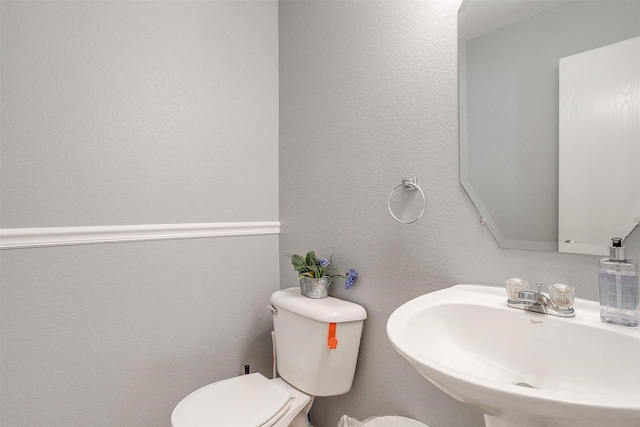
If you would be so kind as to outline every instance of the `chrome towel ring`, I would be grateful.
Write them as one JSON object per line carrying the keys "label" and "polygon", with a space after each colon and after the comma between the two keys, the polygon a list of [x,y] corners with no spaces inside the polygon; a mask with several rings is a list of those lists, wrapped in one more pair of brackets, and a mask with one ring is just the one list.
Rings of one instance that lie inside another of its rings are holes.
{"label": "chrome towel ring", "polygon": [[[420,219],[423,215],[425,211],[426,207],[426,199],[425,195],[423,191],[417,184],[417,177],[402,179],[402,183],[398,185],[394,188],[389,196],[388,201],[388,209],[393,219],[400,223],[405,224],[410,224]],[[399,219],[393,212],[391,206],[391,199],[396,190],[401,187],[403,187],[405,191],[419,191],[423,199],[423,205],[422,210],[418,216],[414,219],[408,221]]]}

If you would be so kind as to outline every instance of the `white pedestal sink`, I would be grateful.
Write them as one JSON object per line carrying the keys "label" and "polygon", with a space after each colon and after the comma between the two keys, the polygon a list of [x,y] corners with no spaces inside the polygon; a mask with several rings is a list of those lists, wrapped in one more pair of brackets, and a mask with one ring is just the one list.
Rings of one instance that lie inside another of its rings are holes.
{"label": "white pedestal sink", "polygon": [[394,348],[421,374],[444,392],[485,414],[486,427],[640,427],[640,329],[621,327],[602,323],[599,318],[599,306],[597,302],[575,299],[576,317],[563,318],[515,309],[507,307],[507,295],[503,288],[474,285],[457,285],[449,288],[424,295],[401,305],[390,317],[387,324],[388,337]]}

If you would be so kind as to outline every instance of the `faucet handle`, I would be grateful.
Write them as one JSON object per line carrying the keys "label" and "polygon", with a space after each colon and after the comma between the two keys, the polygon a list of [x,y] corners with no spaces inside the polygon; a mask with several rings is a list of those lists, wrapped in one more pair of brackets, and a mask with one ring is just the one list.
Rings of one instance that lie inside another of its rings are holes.
{"label": "faucet handle", "polygon": [[560,283],[549,286],[549,296],[553,304],[560,308],[565,309],[571,308],[574,302],[575,296],[575,290],[572,286]]}
{"label": "faucet handle", "polygon": [[509,299],[515,302],[519,301],[519,293],[524,290],[527,290],[528,286],[528,282],[525,280],[517,278],[510,278],[505,283],[506,289]]}
{"label": "faucet handle", "polygon": [[537,292],[540,293],[542,293],[542,288],[543,284],[539,283],[536,283],[537,288]]}

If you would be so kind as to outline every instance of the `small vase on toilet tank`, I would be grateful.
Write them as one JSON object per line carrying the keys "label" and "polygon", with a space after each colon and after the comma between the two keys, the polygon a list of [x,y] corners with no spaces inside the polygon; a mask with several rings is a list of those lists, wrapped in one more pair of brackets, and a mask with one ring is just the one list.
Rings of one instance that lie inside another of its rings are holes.
{"label": "small vase on toilet tank", "polygon": [[328,298],[328,290],[332,280],[330,276],[325,276],[318,278],[313,278],[304,276],[300,276],[299,278],[301,294],[307,297],[315,299]]}

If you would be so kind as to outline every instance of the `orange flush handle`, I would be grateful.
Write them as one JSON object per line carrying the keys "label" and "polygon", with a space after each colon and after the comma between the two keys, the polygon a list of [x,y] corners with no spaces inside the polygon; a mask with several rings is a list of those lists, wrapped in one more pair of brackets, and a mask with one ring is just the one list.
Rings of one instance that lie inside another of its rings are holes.
{"label": "orange flush handle", "polygon": [[338,341],[336,337],[336,327],[337,327],[336,323],[329,323],[328,340],[328,348],[331,349],[336,349],[338,344]]}

